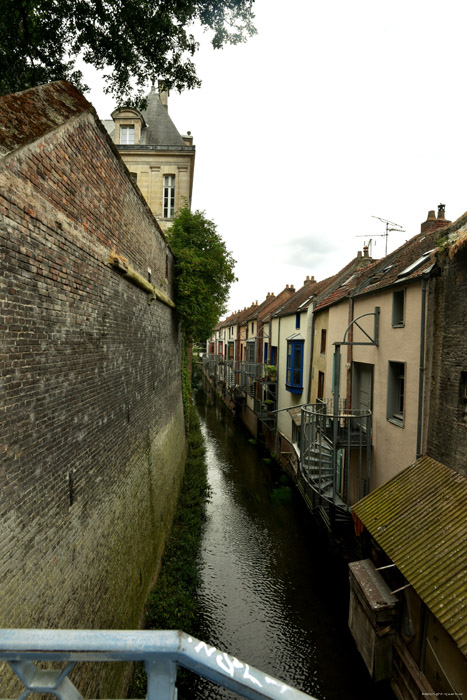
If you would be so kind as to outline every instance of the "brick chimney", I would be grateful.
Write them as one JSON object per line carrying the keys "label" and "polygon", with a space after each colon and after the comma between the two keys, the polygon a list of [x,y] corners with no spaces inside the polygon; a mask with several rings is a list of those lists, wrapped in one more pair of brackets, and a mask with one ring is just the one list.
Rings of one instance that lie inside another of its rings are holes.
{"label": "brick chimney", "polygon": [[439,204],[438,209],[438,215],[436,218],[435,210],[429,210],[427,220],[421,224],[421,233],[425,233],[434,230],[442,228],[451,222],[445,219],[445,204]]}

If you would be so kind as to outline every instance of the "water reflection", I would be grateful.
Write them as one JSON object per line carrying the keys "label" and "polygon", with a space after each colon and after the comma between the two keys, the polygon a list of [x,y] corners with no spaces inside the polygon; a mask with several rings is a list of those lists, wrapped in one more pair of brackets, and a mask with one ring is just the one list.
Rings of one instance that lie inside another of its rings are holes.
{"label": "water reflection", "polygon": [[[208,472],[213,496],[207,508],[207,521],[201,556],[202,584],[199,593],[199,638],[321,700],[362,700],[376,697],[375,689],[352,642],[346,623],[347,592],[335,584],[330,564],[325,558],[304,516],[301,503],[279,504],[270,498],[278,477],[263,460],[241,425],[236,424],[223,406],[200,392],[197,397],[197,405],[207,446]],[[228,692],[194,677],[180,687],[180,697],[202,699],[232,696]],[[378,698],[388,697],[379,691]]]}

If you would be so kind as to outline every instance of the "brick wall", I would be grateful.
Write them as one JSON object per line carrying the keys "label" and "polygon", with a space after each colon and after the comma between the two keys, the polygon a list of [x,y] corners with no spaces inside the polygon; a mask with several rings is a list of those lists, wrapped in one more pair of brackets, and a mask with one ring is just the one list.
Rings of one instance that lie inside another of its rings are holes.
{"label": "brick wall", "polygon": [[[126,257],[133,268],[145,277],[150,267],[153,283],[171,294],[172,255],[149,210],[92,111],[78,106],[76,116],[59,119],[43,136],[12,150],[0,160],[0,234],[2,274],[0,280],[0,322],[2,329],[0,364],[1,405],[0,410],[0,618],[2,627],[136,628],[139,622],[143,604],[158,569],[165,538],[171,522],[184,465],[185,445],[181,396],[179,327],[173,310],[159,301],[148,302],[148,295],[115,272],[107,263],[111,251]],[[114,667],[111,674],[84,667],[78,672],[81,692],[94,697],[110,697],[121,692],[122,668]],[[37,89],[42,101],[53,111],[46,89]],[[10,111],[21,108],[21,93],[17,104],[7,103]]]}

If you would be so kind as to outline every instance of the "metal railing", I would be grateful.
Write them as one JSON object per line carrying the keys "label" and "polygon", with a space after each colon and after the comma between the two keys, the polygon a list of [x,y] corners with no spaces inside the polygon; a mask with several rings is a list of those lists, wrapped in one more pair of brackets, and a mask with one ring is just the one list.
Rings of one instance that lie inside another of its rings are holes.
{"label": "metal railing", "polygon": [[[177,694],[176,686],[177,668],[181,666],[242,696],[254,700],[287,698],[287,700],[313,700],[313,698],[211,646],[182,632],[176,631],[138,631],[3,629],[0,633],[0,660],[6,661],[26,688],[18,698],[24,700],[31,693],[52,693],[61,700],[81,700],[82,696],[68,676],[77,662],[89,662],[144,661],[148,679],[147,700],[176,700]],[[63,669],[37,667],[35,662],[66,662]]]}
{"label": "metal railing", "polygon": [[344,402],[339,402],[338,414],[334,413],[332,400],[325,400],[315,404],[301,407],[301,428],[300,467],[301,475],[318,496],[320,505],[325,500],[349,512],[354,503],[368,493],[371,463],[371,411],[366,409],[355,409],[347,408]]}

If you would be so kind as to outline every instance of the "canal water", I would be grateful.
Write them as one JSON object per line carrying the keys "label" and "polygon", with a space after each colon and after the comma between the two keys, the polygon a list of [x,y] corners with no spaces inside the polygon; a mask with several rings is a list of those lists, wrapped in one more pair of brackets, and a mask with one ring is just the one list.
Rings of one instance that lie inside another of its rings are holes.
{"label": "canal water", "polygon": [[[379,700],[393,698],[388,691],[373,684],[354,645],[347,626],[348,593],[342,571],[339,575],[321,546],[299,496],[284,484],[284,477],[266,460],[243,427],[214,396],[199,391],[196,402],[207,447],[208,476],[212,492],[207,508],[207,518],[200,561],[202,582],[199,592],[199,638],[237,658],[321,700]],[[202,679],[190,676],[178,693],[183,700],[211,700],[236,696]]]}

